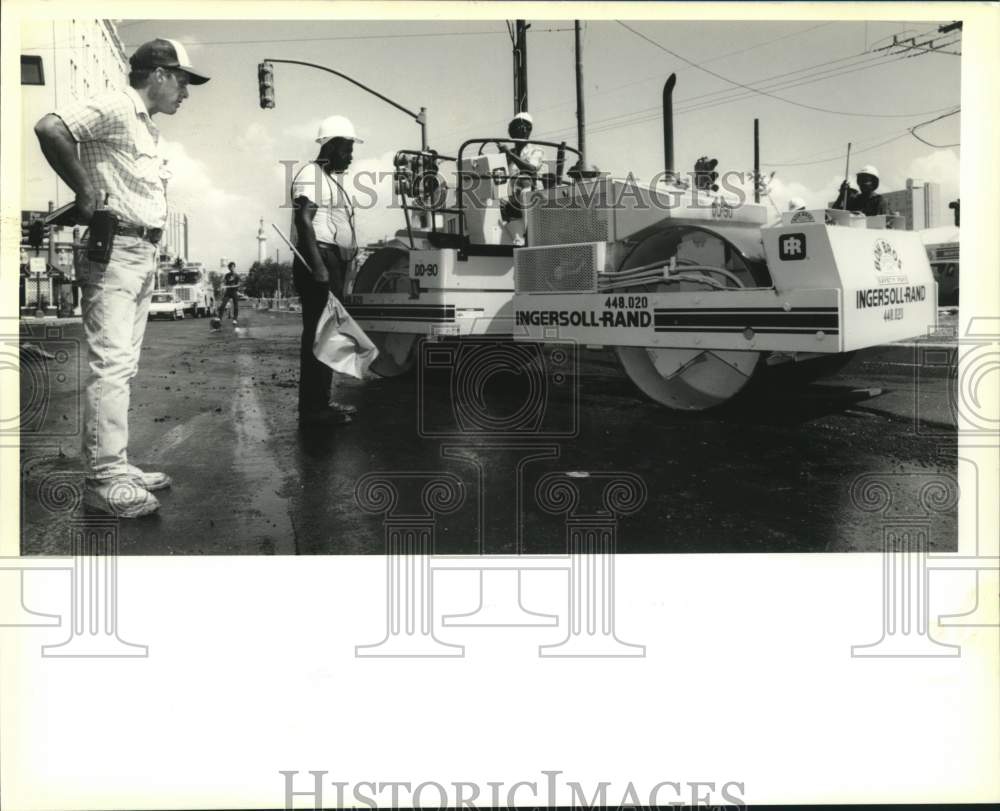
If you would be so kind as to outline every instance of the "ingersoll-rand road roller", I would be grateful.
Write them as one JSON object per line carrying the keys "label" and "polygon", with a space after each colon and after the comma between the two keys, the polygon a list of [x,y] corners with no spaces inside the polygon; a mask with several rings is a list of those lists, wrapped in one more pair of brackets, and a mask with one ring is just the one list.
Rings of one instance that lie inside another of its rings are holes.
{"label": "ingersoll-rand road roller", "polygon": [[[673,171],[671,78],[664,93],[665,173],[648,185],[589,172],[577,151],[563,144],[532,140],[531,145],[549,153],[536,176],[515,175],[500,147],[515,144],[508,138],[470,138],[453,158],[430,151],[403,150],[395,156],[395,193],[407,223],[390,243],[376,247],[352,279],[347,307],[381,350],[372,370],[386,377],[412,370],[421,338],[452,340],[484,335],[524,341],[610,348],[615,352],[624,372],[646,396],[674,410],[703,410],[725,404],[768,367],[794,363],[795,379],[815,379],[836,370],[855,350],[925,334],[936,324],[936,285],[919,235],[896,228],[898,218],[822,209],[776,212],[716,188],[702,161],[688,184]],[[445,163],[454,162],[455,189],[445,189]]]}

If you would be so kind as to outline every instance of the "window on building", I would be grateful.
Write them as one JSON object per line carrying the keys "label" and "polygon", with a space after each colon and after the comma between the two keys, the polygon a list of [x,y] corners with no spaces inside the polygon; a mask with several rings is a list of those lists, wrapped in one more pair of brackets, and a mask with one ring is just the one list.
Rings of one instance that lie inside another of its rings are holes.
{"label": "window on building", "polygon": [[21,55],[21,85],[45,85],[42,57],[33,55]]}

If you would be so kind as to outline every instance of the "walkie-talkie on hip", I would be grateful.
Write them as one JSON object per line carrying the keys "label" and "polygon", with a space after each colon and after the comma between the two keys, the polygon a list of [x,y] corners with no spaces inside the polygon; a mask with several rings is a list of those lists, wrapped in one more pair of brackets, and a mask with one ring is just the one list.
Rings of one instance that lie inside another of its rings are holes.
{"label": "walkie-talkie on hip", "polygon": [[110,195],[106,194],[102,206],[95,211],[89,224],[89,231],[87,249],[87,256],[90,261],[105,264],[110,261],[115,235],[119,225],[119,217],[106,206]]}

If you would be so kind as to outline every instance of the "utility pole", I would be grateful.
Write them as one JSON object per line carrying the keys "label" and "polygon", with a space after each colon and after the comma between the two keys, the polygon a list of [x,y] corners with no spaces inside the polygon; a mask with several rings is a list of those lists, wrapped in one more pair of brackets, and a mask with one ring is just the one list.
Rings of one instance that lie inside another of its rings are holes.
{"label": "utility pole", "polygon": [[528,80],[526,31],[530,27],[525,20],[515,20],[515,29],[513,59],[514,65],[514,114],[528,111]]}
{"label": "utility pole", "polygon": [[587,166],[586,155],[585,126],[585,112],[584,103],[582,47],[581,25],[579,20],[574,20],[575,42],[575,64],[576,86],[578,145],[580,155],[579,164],[582,169]]}
{"label": "utility pole", "polygon": [[754,174],[754,203],[760,203],[760,163],[759,140],[759,119],[755,117],[754,122],[753,170]]}

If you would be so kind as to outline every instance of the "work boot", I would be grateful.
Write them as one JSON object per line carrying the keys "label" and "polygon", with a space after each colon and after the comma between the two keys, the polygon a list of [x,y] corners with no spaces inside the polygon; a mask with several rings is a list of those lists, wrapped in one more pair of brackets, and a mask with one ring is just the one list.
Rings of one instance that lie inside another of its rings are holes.
{"label": "work boot", "polygon": [[84,488],[83,501],[84,507],[123,518],[136,518],[153,513],[160,507],[156,498],[138,483],[136,479],[127,474],[104,480],[87,479]]}
{"label": "work boot", "polygon": [[332,408],[304,412],[300,412],[299,417],[300,425],[312,427],[315,426],[328,426],[348,424],[352,421],[350,415],[336,410]]}
{"label": "work boot", "polygon": [[172,480],[167,474],[160,472],[147,472],[129,463],[128,468],[128,474],[132,477],[146,490],[151,492],[168,488],[172,485]]}

